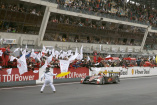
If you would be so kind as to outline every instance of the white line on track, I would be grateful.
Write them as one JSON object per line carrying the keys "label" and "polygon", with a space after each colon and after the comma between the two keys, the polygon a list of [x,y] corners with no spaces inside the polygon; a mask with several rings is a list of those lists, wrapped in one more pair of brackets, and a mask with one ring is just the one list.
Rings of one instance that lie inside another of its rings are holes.
{"label": "white line on track", "polygon": [[[15,87],[10,87],[6,88],[8,87],[4,88],[0,88],[0,90],[4,90],[17,89],[30,87],[34,87],[43,86],[41,85],[34,85],[32,86],[27,86]],[[71,82],[69,83],[60,83],[54,84],[55,86],[64,85],[68,85],[78,83],[80,82]]]}
{"label": "white line on track", "polygon": [[149,78],[156,78],[157,76],[145,76],[143,77],[132,77],[120,78],[120,80],[125,80],[136,79]]}
{"label": "white line on track", "polygon": [[[8,87],[4,88],[0,88],[0,90],[5,90],[18,89],[23,88],[34,87],[43,86],[41,85],[34,85],[32,86],[28,86],[14,87],[10,87],[6,88]],[[148,78],[153,78],[157,77],[157,76],[154,76],[150,77],[152,76],[149,76],[145,77],[139,77],[131,78],[133,77],[127,78],[122,78],[119,80],[126,80],[135,79]],[[68,83],[61,83],[53,84],[56,86],[63,85],[67,85],[79,83],[81,82],[70,82]]]}

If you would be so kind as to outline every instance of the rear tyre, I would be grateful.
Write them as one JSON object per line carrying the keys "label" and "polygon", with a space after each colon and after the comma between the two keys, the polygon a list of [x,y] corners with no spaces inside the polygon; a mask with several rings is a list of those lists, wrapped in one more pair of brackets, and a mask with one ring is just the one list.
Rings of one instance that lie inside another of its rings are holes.
{"label": "rear tyre", "polygon": [[87,77],[83,80],[85,81],[91,77],[89,76],[85,76]]}
{"label": "rear tyre", "polygon": [[115,80],[114,84],[115,83],[117,83],[118,85],[119,81],[119,77],[116,77]]}
{"label": "rear tyre", "polygon": [[102,85],[105,84],[105,80],[106,79],[102,78]]}
{"label": "rear tyre", "polygon": [[91,76],[86,76],[86,78],[84,79],[82,83],[84,84],[88,84],[84,81],[87,81],[90,77]]}

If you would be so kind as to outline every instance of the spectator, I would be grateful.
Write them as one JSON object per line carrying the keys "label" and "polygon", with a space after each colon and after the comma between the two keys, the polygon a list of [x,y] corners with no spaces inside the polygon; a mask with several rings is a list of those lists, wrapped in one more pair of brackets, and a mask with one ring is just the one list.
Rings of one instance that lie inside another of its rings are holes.
{"label": "spectator", "polygon": [[141,62],[141,59],[139,57],[138,60],[135,62],[137,62],[137,66],[140,66]]}
{"label": "spectator", "polygon": [[8,64],[10,53],[10,46],[9,44],[6,48],[6,51],[4,52],[5,64],[6,68],[8,65]]}

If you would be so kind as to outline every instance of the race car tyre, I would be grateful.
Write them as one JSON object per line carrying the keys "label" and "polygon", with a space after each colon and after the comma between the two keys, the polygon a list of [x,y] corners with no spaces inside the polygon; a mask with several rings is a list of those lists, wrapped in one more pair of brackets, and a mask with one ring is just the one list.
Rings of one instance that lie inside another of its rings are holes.
{"label": "race car tyre", "polygon": [[115,80],[116,81],[112,83],[119,83],[119,77],[116,77]]}
{"label": "race car tyre", "polygon": [[106,79],[102,78],[102,85],[105,84],[105,80]]}
{"label": "race car tyre", "polygon": [[84,84],[88,84],[86,82],[88,78],[89,80],[90,76],[86,76],[86,77],[82,83]]}
{"label": "race car tyre", "polygon": [[83,84],[85,84],[84,80],[82,83]]}
{"label": "race car tyre", "polygon": [[85,76],[87,77],[83,80],[85,81],[91,77],[89,76]]}

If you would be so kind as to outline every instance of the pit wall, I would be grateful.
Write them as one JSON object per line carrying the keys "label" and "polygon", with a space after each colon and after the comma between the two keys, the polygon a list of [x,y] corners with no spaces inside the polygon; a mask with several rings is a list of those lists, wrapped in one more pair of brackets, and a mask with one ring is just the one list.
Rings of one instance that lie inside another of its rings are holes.
{"label": "pit wall", "polygon": [[[54,78],[51,78],[54,83],[58,83],[71,82],[76,82],[80,81],[81,78],[84,78],[89,75],[89,69],[85,67],[80,67],[82,68],[75,68],[77,69],[73,68],[69,68],[68,71],[70,71],[70,74],[66,75],[68,76],[65,76],[58,78],[55,76],[52,77]],[[36,84],[41,84],[45,81],[41,81],[40,76],[41,78],[41,76],[45,71],[45,69],[41,69],[43,68],[39,69],[39,80],[36,80]],[[60,72],[60,68],[53,68],[52,70],[52,68],[49,70],[55,74],[57,73],[58,75]]]}
{"label": "pit wall", "polygon": [[152,68],[150,67],[129,67],[125,68],[119,67],[103,67],[99,68],[90,68],[93,70],[89,72],[89,75],[99,74],[97,73],[101,72],[105,72],[103,71],[108,72],[120,72],[120,78],[136,77],[147,76],[153,76],[157,75],[157,67]]}
{"label": "pit wall", "polygon": [[[85,67],[80,67],[82,68],[75,68],[77,69],[71,68],[69,68],[70,74],[69,74],[66,76],[59,78],[58,78],[55,76],[53,76],[52,81],[55,83],[73,82],[79,82],[81,78],[83,78],[89,75],[90,76],[94,75],[99,73],[100,71],[105,73],[106,72],[120,72],[120,78],[140,77],[147,76],[156,76],[157,74],[157,67],[152,68],[150,67],[130,67],[126,68],[118,67],[108,67],[94,68],[94,67],[89,70],[89,69]],[[41,81],[40,79],[41,75],[45,72],[45,69],[40,68],[38,73],[38,69],[34,72],[30,71],[22,75],[19,74],[19,70],[15,68],[12,69],[12,73],[10,74],[7,73],[8,68],[7,70],[7,68],[2,71],[0,71],[0,88],[3,87],[21,86],[28,85],[32,85],[41,84],[45,81]],[[60,69],[58,68],[51,68],[50,70],[51,72],[59,74],[60,73]],[[104,74],[107,75],[109,74]]]}
{"label": "pit wall", "polygon": [[30,85],[34,85],[36,84],[36,80],[40,79],[39,78],[39,68],[35,68],[34,71],[29,71],[25,73],[20,75],[19,70],[18,68],[7,68],[0,70],[0,88],[2,87],[6,87],[19,86]]}
{"label": "pit wall", "polygon": [[[125,78],[136,77],[149,76],[153,76],[157,75],[157,67],[152,68],[150,67],[130,67],[126,68],[118,67],[103,67],[97,68],[92,67],[90,71],[88,68],[82,67],[83,68],[79,68],[75,69],[71,68],[68,70],[72,72],[67,76],[60,78],[56,78],[55,75],[53,79],[52,77],[52,81],[55,83],[68,82],[79,82],[81,78],[83,78],[88,75],[91,76],[96,74],[96,75],[100,72],[120,72],[120,78]],[[54,73],[58,73],[58,74],[60,73],[60,69],[59,68],[56,68],[49,70]],[[40,69],[39,72],[39,78],[41,77],[42,73],[44,73],[45,70],[44,69]],[[40,84],[44,82],[39,80],[38,80],[37,79],[36,84]],[[108,75],[108,74],[109,73],[105,74]]]}

